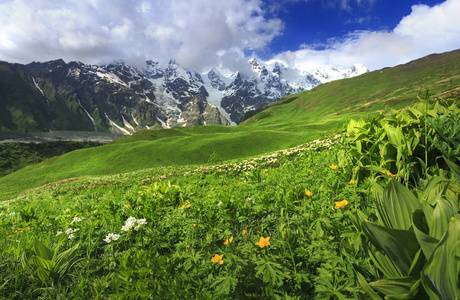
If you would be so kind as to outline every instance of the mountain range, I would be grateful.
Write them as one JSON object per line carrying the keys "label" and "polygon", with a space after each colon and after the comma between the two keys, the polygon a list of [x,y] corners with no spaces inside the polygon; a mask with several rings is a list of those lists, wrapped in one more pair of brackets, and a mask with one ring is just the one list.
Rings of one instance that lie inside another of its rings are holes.
{"label": "mountain range", "polygon": [[173,60],[163,67],[158,62],[147,61],[144,68],[134,67],[120,60],[107,65],[89,65],[78,62],[65,62],[61,59],[45,62],[34,62],[25,65],[0,62],[0,132],[69,131],[108,131],[125,134],[130,134],[140,129],[186,127],[211,124],[232,125],[238,124],[245,113],[256,109],[278,100],[287,95],[311,89],[317,85],[339,79],[352,77],[368,72],[367,68],[360,64],[353,65],[350,69],[340,70],[332,66],[315,69],[307,72],[296,72],[281,63],[264,64],[253,58],[248,61],[248,70],[225,74],[216,67],[202,74],[183,68]]}

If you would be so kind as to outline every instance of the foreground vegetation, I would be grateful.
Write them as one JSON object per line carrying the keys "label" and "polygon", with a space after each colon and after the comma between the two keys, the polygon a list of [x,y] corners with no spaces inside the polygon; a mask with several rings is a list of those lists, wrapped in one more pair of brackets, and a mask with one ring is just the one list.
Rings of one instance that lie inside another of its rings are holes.
{"label": "foreground vegetation", "polygon": [[0,214],[0,291],[9,299],[80,298],[103,299],[170,299],[183,298],[206,299],[274,299],[342,299],[346,298],[399,299],[459,299],[460,248],[456,237],[460,234],[459,195],[460,171],[458,149],[460,149],[458,100],[430,101],[426,92],[415,105],[404,111],[393,111],[364,120],[351,122],[343,135],[249,160],[218,165],[153,169],[131,173],[67,179],[2,203]]}

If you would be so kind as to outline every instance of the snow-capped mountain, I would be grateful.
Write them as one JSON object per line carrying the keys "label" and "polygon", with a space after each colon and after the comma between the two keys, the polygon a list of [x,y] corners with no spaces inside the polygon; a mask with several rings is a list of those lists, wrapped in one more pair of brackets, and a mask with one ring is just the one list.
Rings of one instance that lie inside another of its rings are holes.
{"label": "snow-capped mountain", "polygon": [[[293,80],[293,70],[279,63],[263,64],[252,58],[248,62],[251,72],[225,74],[216,67],[202,74],[183,68],[172,60],[164,66],[157,62],[147,61],[144,68],[133,67],[120,60],[108,65],[87,65],[80,62],[66,63],[62,60],[24,65],[0,62],[4,70],[8,70],[8,76],[0,76],[0,81],[6,78],[11,82],[11,75],[22,90],[21,99],[15,99],[17,93],[0,100],[10,102],[0,104],[8,108],[4,118],[5,122],[0,121],[0,131],[38,131],[61,130],[110,131],[128,134],[143,128],[165,128],[211,124],[237,124],[245,113],[278,100],[287,95],[309,89],[319,84],[334,80],[356,76],[369,71],[364,66],[357,64],[346,70],[339,70],[333,67],[327,67],[297,74]],[[17,110],[22,112],[23,120],[14,120]],[[284,75],[290,73],[290,78]]]}

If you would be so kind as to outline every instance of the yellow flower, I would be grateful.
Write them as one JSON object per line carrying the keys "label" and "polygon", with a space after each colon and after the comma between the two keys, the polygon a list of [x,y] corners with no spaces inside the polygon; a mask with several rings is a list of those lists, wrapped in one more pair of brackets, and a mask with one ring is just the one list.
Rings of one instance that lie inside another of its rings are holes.
{"label": "yellow flower", "polygon": [[223,262],[223,255],[221,255],[215,254],[215,256],[210,260],[214,263],[217,263],[222,264]]}
{"label": "yellow flower", "polygon": [[243,230],[242,233],[242,235],[246,235],[247,234],[247,230]]}
{"label": "yellow flower", "polygon": [[336,202],[335,207],[335,209],[340,209],[338,208],[344,209],[344,208],[348,203],[348,201],[347,200],[344,200]]}
{"label": "yellow flower", "polygon": [[192,224],[193,227],[196,227],[196,224]]}
{"label": "yellow flower", "polygon": [[223,244],[226,245],[230,244],[233,240],[233,235],[232,237],[226,240]]}
{"label": "yellow flower", "polygon": [[307,189],[305,191],[305,195],[310,197],[314,194],[312,192]]}
{"label": "yellow flower", "polygon": [[308,172],[311,174],[313,174],[313,171]]}
{"label": "yellow flower", "polygon": [[356,184],[357,182],[357,180],[355,180],[351,179],[349,183],[350,184]]}
{"label": "yellow flower", "polygon": [[333,164],[329,167],[334,170],[337,169],[337,166]]}
{"label": "yellow flower", "polygon": [[126,206],[127,208],[131,208],[131,207],[128,203]]}
{"label": "yellow flower", "polygon": [[180,208],[180,209],[184,209],[185,207],[183,204]]}
{"label": "yellow flower", "polygon": [[188,203],[187,208],[191,207],[190,203],[189,205]]}
{"label": "yellow flower", "polygon": [[221,260],[218,262],[220,266],[221,265],[224,263],[223,260]]}
{"label": "yellow flower", "polygon": [[269,240],[270,238],[271,237],[263,238],[265,237],[260,237],[260,238],[259,242],[255,243],[257,245],[261,248],[266,247],[264,246],[269,246],[270,244]]}

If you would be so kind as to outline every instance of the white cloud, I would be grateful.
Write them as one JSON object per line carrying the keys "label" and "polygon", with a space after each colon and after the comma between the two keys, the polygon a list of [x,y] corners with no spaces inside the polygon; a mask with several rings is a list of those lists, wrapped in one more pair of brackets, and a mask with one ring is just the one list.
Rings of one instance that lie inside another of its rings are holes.
{"label": "white cloud", "polygon": [[319,65],[335,65],[341,67],[348,67],[357,62],[362,63],[372,70],[378,69],[389,66],[393,66],[434,53],[446,52],[460,48],[460,19],[458,15],[460,8],[460,0],[447,0],[441,4],[431,7],[424,5],[413,5],[411,14],[403,18],[397,26],[391,31],[359,31],[351,33],[341,39],[331,39],[324,50],[315,50],[317,45],[303,45],[299,51],[289,51],[278,54],[275,58],[285,60],[290,66],[303,70],[307,70]]}
{"label": "white cloud", "polygon": [[148,59],[159,60],[173,58],[184,66],[198,69],[215,63],[220,57],[216,54],[231,51],[240,52],[261,49],[267,46],[283,29],[282,21],[275,18],[266,18],[262,9],[263,4],[262,0],[196,0],[192,2],[188,0],[159,0],[155,1],[139,0],[101,0],[81,1],[65,0],[59,1],[37,0],[3,0],[0,4],[0,60],[25,63],[35,60],[41,61],[62,58],[67,61],[80,60],[86,63],[96,63],[122,58],[128,60],[143,60]]}

